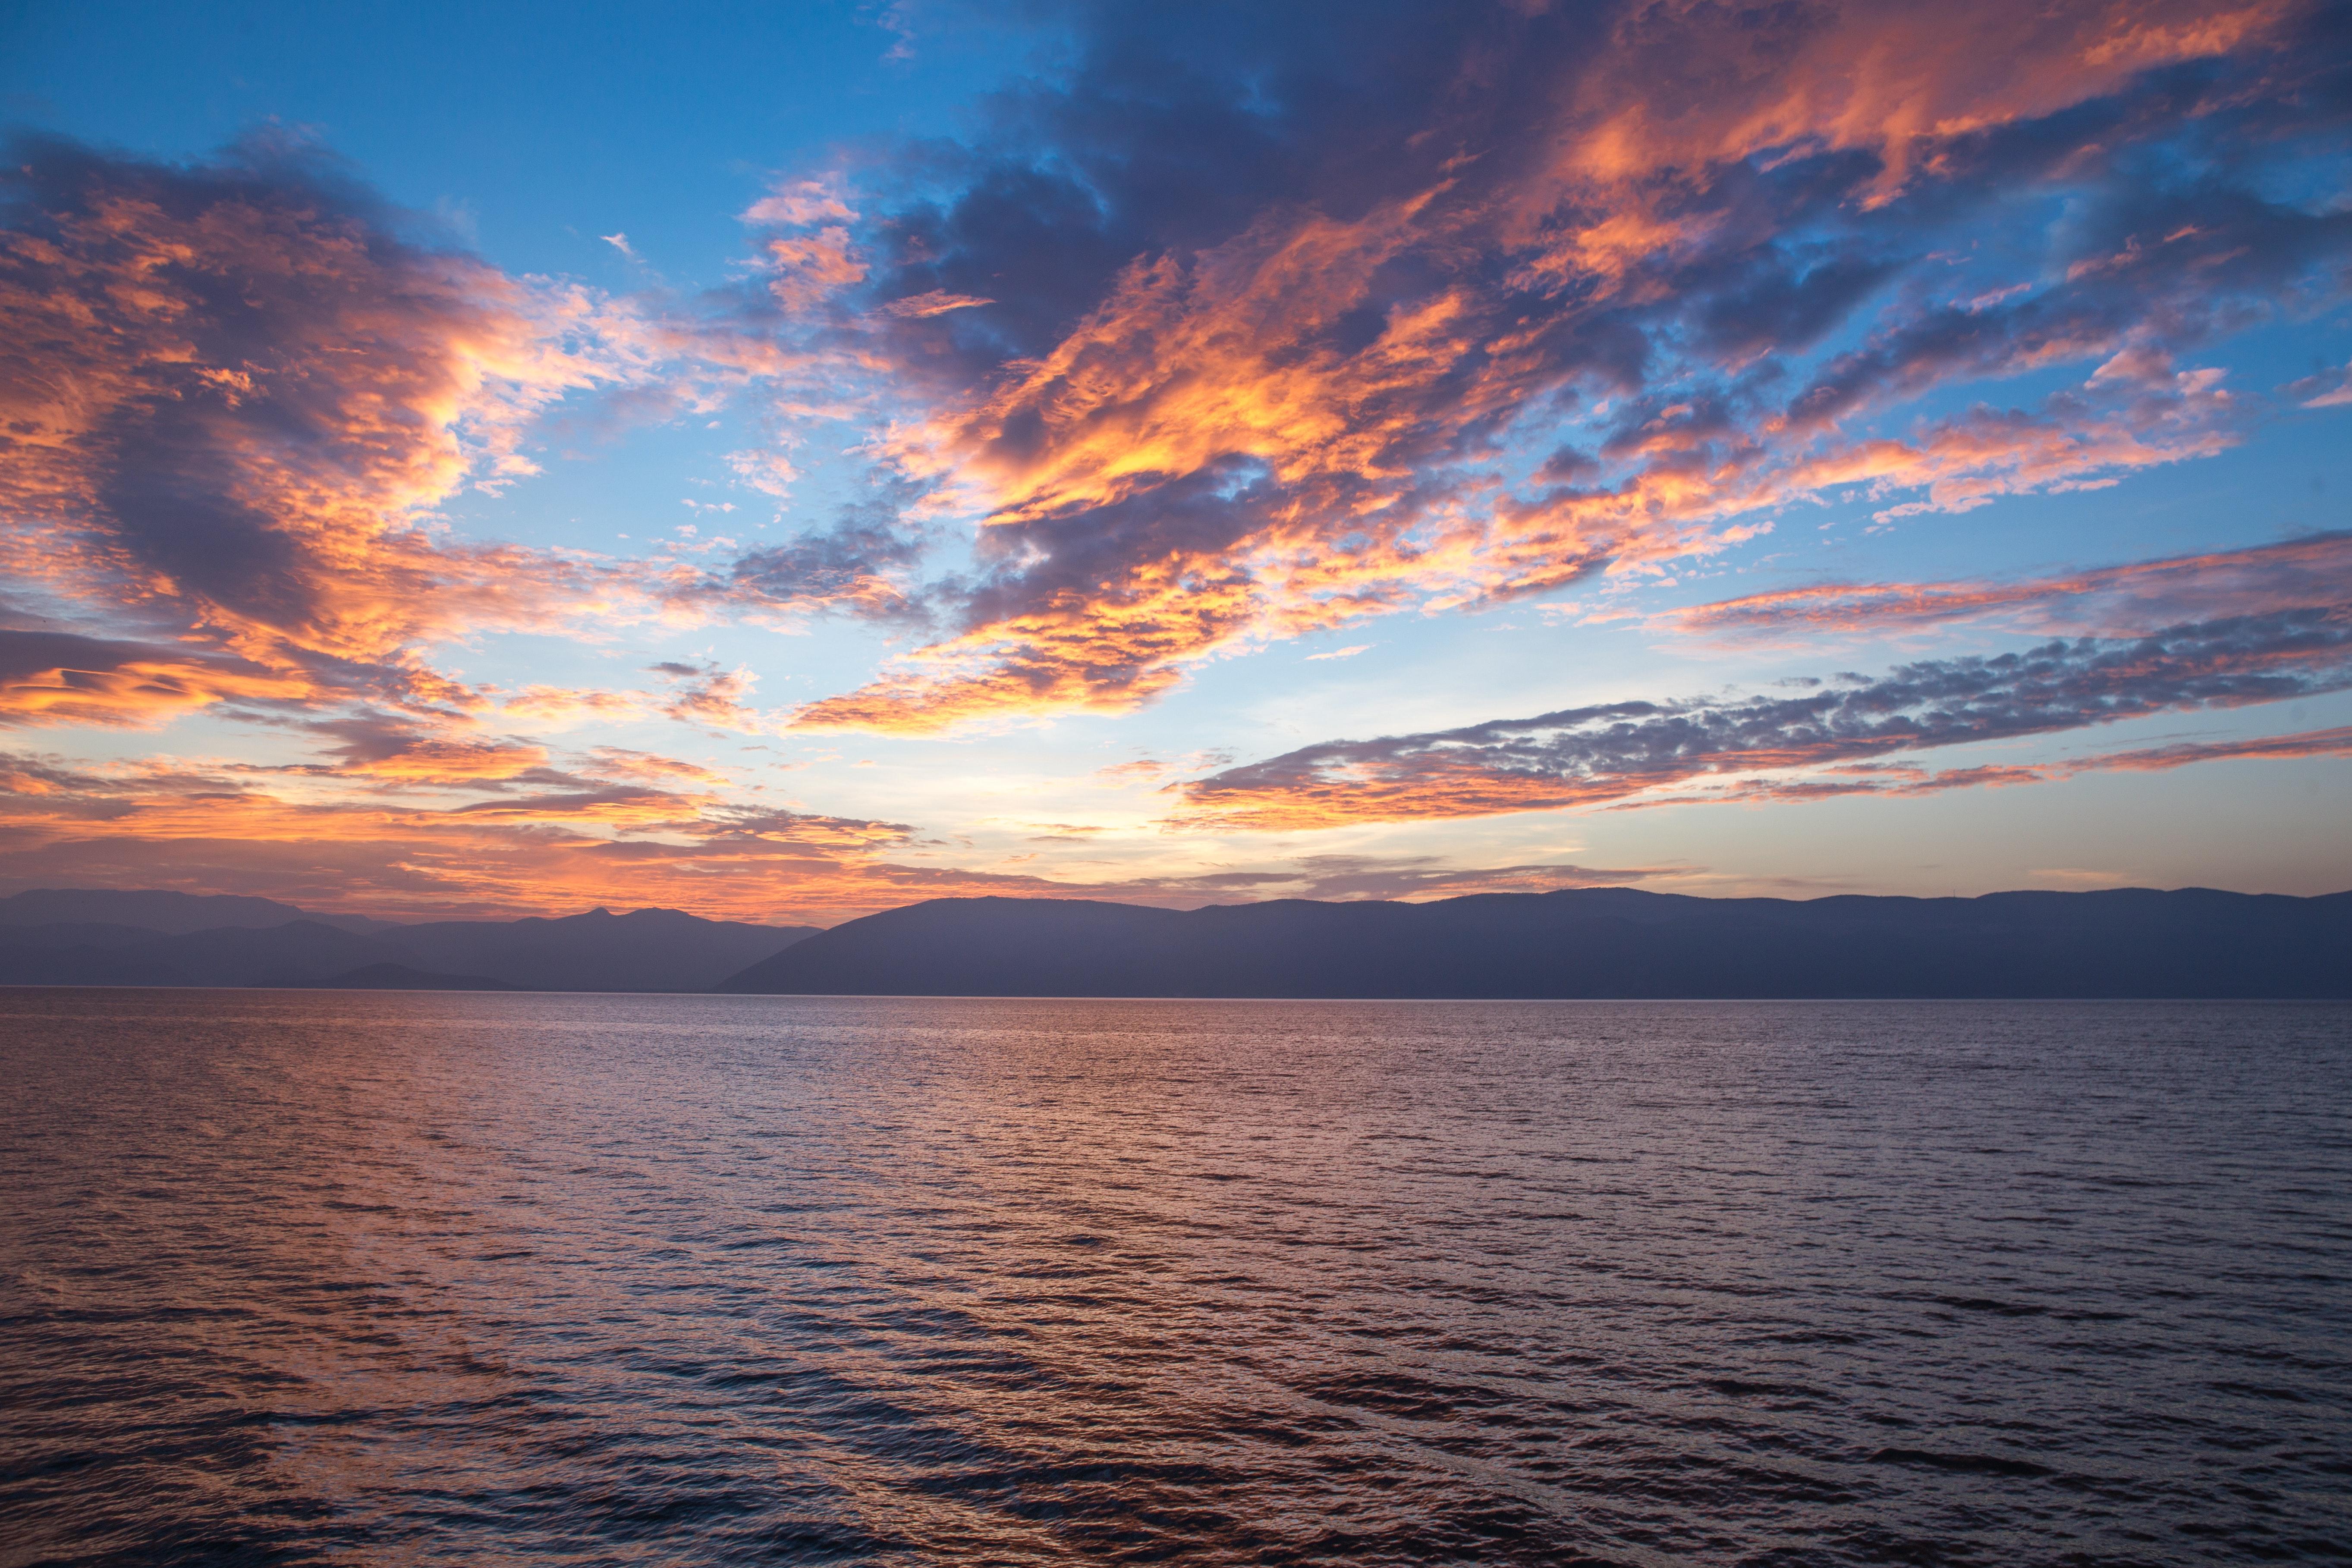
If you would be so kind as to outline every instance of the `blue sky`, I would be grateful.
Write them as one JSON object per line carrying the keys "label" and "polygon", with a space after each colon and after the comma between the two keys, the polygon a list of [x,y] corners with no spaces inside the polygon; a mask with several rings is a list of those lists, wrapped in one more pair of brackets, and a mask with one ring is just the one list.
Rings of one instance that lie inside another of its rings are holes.
{"label": "blue sky", "polygon": [[577,7],[13,6],[0,25],[0,100],[23,148],[4,222],[16,342],[5,521],[25,569],[0,603],[15,799],[0,881],[246,891],[389,914],[658,905],[822,921],[945,892],[1071,893],[1181,903],[1268,896],[1415,896],[1605,882],[1717,894],[2202,885],[2307,894],[2352,886],[2347,272],[2352,258],[2341,23],[2300,5],[1924,8],[1855,2],[1735,19],[1615,7]]}

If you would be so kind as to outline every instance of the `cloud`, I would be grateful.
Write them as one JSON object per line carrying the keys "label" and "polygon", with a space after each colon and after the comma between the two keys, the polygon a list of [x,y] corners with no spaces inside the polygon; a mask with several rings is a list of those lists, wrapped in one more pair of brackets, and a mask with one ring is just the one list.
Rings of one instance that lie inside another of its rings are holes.
{"label": "cloud", "polygon": [[852,220],[857,216],[843,199],[837,189],[823,180],[803,179],[782,183],[740,215],[740,221],[752,225],[784,226],[809,226]]}
{"label": "cloud", "polygon": [[100,638],[59,631],[0,628],[0,726],[59,723],[144,728],[218,702],[289,703],[301,701],[314,691],[313,682],[301,673],[199,650]]}
{"label": "cloud", "polygon": [[2317,409],[2352,405],[2352,365],[2290,384],[2283,390],[2305,408]]}
{"label": "cloud", "polygon": [[811,233],[771,237],[764,244],[764,263],[771,274],[767,290],[786,311],[796,313],[813,313],[851,285],[863,281],[867,275],[866,266],[859,257],[846,227],[830,224]]}
{"label": "cloud", "polygon": [[[55,139],[18,138],[0,173],[0,543],[9,551],[14,597],[58,632],[91,640],[13,675],[0,710],[5,722],[143,723],[215,703],[244,711],[345,706],[428,714],[478,710],[490,699],[435,668],[439,647],[496,632],[562,633],[648,620],[685,621],[737,608],[726,573],[677,556],[650,563],[450,537],[437,510],[469,489],[492,493],[537,471],[529,445],[559,404],[590,396],[624,417],[668,416],[758,379],[784,383],[808,367],[764,332],[541,279],[513,279],[474,257],[417,237],[421,226],[359,185],[319,147],[287,138],[253,139],[208,160],[175,165],[120,157]],[[559,699],[540,688],[513,700],[520,710],[551,717]],[[575,715],[626,702],[610,694],[572,694]],[[16,635],[18,664],[36,645]],[[730,716],[706,700],[706,721]]]}
{"label": "cloud", "polygon": [[637,718],[655,708],[656,700],[643,692],[625,692],[596,689],[572,689],[533,685],[503,698],[500,710],[505,717],[553,728],[565,728],[585,722]]}
{"label": "cloud", "polygon": [[1935,748],[2068,732],[2128,719],[2243,706],[2352,688],[2352,606],[2341,602],[2176,626],[2140,637],[2062,640],[2014,654],[1916,661],[1878,678],[1822,685],[1800,696],[1616,702],[1425,733],[1317,744],[1181,785],[1180,826],[1288,830],[1363,822],[1430,819],[1696,797],[1654,793],[1725,782],[1718,798],[1800,798],[1853,793],[1905,793],[2052,777],[2048,770],[1994,766],[1937,774],[1873,772],[1881,759]]}
{"label": "cloud", "polygon": [[[1073,12],[1077,62],[1064,79],[1007,95],[978,133],[874,163],[829,208],[793,206],[769,285],[792,310],[824,318],[897,409],[887,460],[975,521],[979,573],[940,601],[944,635],[800,717],[804,726],[911,731],[1056,709],[1116,712],[1154,700],[1197,661],[1396,611],[1474,605],[1610,573],[1621,582],[1757,538],[1789,507],[1861,498],[1885,524],[2094,486],[2225,449],[2255,413],[2196,353],[2280,305],[2333,296],[2352,254],[2352,215],[2299,191],[2347,119],[2325,66],[2347,43],[2341,14],[2286,3],[1934,6],[1801,3],[1734,17],[1703,6],[1112,8]],[[1953,388],[2070,367],[2071,385],[1950,412]]]}
{"label": "cloud", "polygon": [[1937,771],[1901,763],[1864,763],[1826,769],[1817,775],[1799,778],[1745,778],[1679,793],[1651,795],[1616,803],[1606,809],[1622,810],[1697,804],[1798,802],[1857,795],[1909,797],[1960,789],[2052,783],[2095,772],[2158,772],[2206,762],[2291,760],[2352,755],[2352,727],[2284,735],[2211,742],[2187,742],[2036,765],[1994,764]]}
{"label": "cloud", "polygon": [[992,299],[933,290],[923,294],[892,300],[883,307],[885,313],[894,317],[908,319],[922,319],[940,315],[953,310],[971,309],[996,303]]}
{"label": "cloud", "polygon": [[726,670],[708,661],[697,662],[663,662],[650,669],[671,683],[670,693],[657,704],[664,716],[713,730],[761,734],[768,729],[768,720],[743,701],[756,683],[756,677],[746,668]]}
{"label": "cloud", "polygon": [[591,747],[582,765],[584,772],[625,781],[716,786],[728,782],[722,774],[700,764],[630,749],[609,746]]}
{"label": "cloud", "polygon": [[712,601],[738,609],[835,610],[872,620],[919,623],[929,613],[912,585],[912,574],[926,543],[922,530],[905,521],[905,513],[917,498],[911,486],[883,484],[876,494],[839,508],[830,528],[808,531],[788,542],[749,550],[736,558],[723,574],[708,579],[699,591]]}
{"label": "cloud", "polygon": [[424,784],[461,784],[509,780],[542,770],[550,758],[545,748],[517,740],[467,733],[457,729],[463,721],[429,726],[408,715],[362,713],[352,717],[310,722],[306,729],[337,742],[327,752],[343,772],[379,780]]}
{"label": "cloud", "polygon": [[1174,771],[1174,765],[1153,758],[1139,758],[1098,768],[1090,776],[1092,781],[1105,787],[1124,788],[1144,784],[1156,784]]}
{"label": "cloud", "polygon": [[2285,735],[2216,742],[2182,742],[2102,755],[2074,764],[2078,769],[2161,771],[2201,762],[2226,760],[2271,760],[2352,755],[2352,727],[2338,728]]}
{"label": "cloud", "polygon": [[1679,632],[1743,638],[1893,634],[1954,623],[1994,619],[2038,630],[2110,636],[2132,635],[2196,616],[2257,614],[2306,604],[2333,585],[2352,584],[2352,531],[2315,533],[2273,544],[2165,558],[2027,580],[1979,579],[1911,584],[1828,584],[1754,595],[1666,612],[1653,623]]}
{"label": "cloud", "polygon": [[540,913],[566,907],[662,905],[754,920],[863,911],[908,900],[876,854],[908,841],[905,826],[741,805],[701,790],[609,784],[513,791],[479,779],[487,798],[420,806],[389,779],[390,795],[310,797],[306,774],[261,778],[236,767],[152,759],[134,764],[78,765],[57,757],[0,753],[0,885],[182,886],[269,892],[311,907],[398,915]]}
{"label": "cloud", "polygon": [[908,864],[913,832],[900,824],[749,805],[694,787],[690,773],[643,769],[650,783],[572,781],[563,788],[494,789],[481,800],[420,807],[412,797],[310,799],[238,769],[162,759],[99,767],[27,752],[0,752],[0,889],[39,886],[172,887],[266,894],[320,910],[424,918],[541,913],[589,906],[678,908],[717,918],[830,922],[933,897],[983,895],[1109,899],[1186,908],[1275,897],[1422,898],[1632,882],[1685,873],[1678,869],[1592,868],[1568,863],[1465,868],[1426,857],[1332,856],[1202,873],[1087,879]]}
{"label": "cloud", "polygon": [[1307,661],[1310,662],[1351,658],[1368,650],[1374,645],[1360,644],[1307,656]]}
{"label": "cloud", "polygon": [[[296,142],[255,140],[209,162],[177,166],[118,158],[53,139],[16,142],[0,175],[0,310],[12,325],[0,345],[0,528],[20,590],[89,621],[178,644],[176,658],[112,705],[278,699],[448,703],[467,699],[425,660],[430,644],[492,629],[556,629],[582,615],[653,614],[648,587],[577,554],[454,542],[434,531],[433,510],[468,485],[492,490],[533,472],[525,432],[558,399],[643,380],[652,351],[640,321],[573,288],[511,279],[471,257],[403,237],[408,221],[350,181],[321,152]],[[107,704],[92,698],[51,703],[51,716],[79,721]],[[87,659],[59,665],[78,677],[110,677]]]}
{"label": "cloud", "polygon": [[1529,863],[1489,868],[1453,866],[1439,857],[1323,855],[1302,857],[1278,868],[1203,874],[1181,879],[1178,886],[1205,893],[1349,901],[1368,900],[1417,901],[1483,893],[1542,892],[1564,888],[1620,886],[1692,874],[1688,868],[1597,868],[1567,862]]}

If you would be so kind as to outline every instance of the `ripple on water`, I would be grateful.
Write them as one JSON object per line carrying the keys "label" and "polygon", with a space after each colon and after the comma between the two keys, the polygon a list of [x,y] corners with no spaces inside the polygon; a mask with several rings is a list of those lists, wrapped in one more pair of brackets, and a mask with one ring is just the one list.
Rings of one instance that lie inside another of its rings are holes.
{"label": "ripple on water", "polygon": [[23,990],[1,992],[0,1563],[1096,1561],[1973,1563],[2340,1561],[2352,1539],[2352,1008],[2312,1005],[1150,1003]]}

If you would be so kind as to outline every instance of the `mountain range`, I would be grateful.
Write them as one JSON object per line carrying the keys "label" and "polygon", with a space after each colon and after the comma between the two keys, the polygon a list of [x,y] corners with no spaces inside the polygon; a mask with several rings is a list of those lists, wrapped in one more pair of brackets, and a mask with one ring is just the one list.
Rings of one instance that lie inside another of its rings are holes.
{"label": "mountain range", "polygon": [[346,986],[355,988],[703,992],[816,930],[707,920],[674,910],[647,909],[617,915],[602,909],[563,918],[399,924],[360,917],[317,915],[269,900],[161,891],[41,889],[0,900],[0,984],[216,986]]}
{"label": "mountain range", "polygon": [[1097,901],[992,898],[934,900],[823,929],[714,921],[659,909],[510,921],[396,923],[360,916],[321,915],[265,899],[152,891],[42,889],[0,900],[0,984],[909,995],[1448,998],[1705,997],[2352,997],[2352,892],[2305,899],[2195,889],[1996,893],[1975,898],[1707,899],[1619,888],[1484,895],[1423,903],[1278,901],[1179,910]]}
{"label": "mountain range", "polygon": [[1218,997],[1509,998],[1642,997],[2352,997],[2352,892],[2306,899],[2212,891],[2005,892],[1975,898],[1709,899],[1622,889],[1583,889],[1537,894],[1476,895],[1425,903],[1275,901],[1181,911],[1099,902],[990,898],[933,900],[844,923],[752,965],[720,986],[734,993]]}

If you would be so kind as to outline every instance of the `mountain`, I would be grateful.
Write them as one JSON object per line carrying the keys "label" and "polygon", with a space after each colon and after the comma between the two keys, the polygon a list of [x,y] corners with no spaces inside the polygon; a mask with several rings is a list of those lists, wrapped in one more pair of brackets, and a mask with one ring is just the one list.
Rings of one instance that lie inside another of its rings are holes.
{"label": "mountain", "polygon": [[2352,997],[2352,893],[2302,899],[2189,889],[1999,893],[1973,899],[1718,900],[1608,889],[1475,896],[1424,904],[1278,902],[1179,910],[1072,900],[937,900],[848,922],[829,931],[705,920],[665,909],[505,921],[331,924],[268,900],[51,889],[0,900],[0,984],[1003,995],[1488,997],[2182,996]]}
{"label": "mountain", "polygon": [[[570,917],[505,921],[447,921],[352,931],[307,916],[257,925],[209,924],[176,931],[92,918],[36,925],[0,921],[0,984],[79,985],[298,986],[540,989],[544,990],[698,992],[814,932],[814,929],[703,920],[671,910],[642,910],[617,915],[602,909]],[[231,900],[229,911],[181,894],[129,894],[77,904],[76,895],[43,894],[58,909],[153,915],[181,922],[225,913],[248,919],[289,908],[263,900]]]}
{"label": "mountain", "polygon": [[424,973],[398,963],[383,963],[364,966],[318,983],[319,988],[470,991],[510,991],[521,989],[485,976]]}
{"label": "mountain", "polygon": [[674,910],[649,909],[616,915],[600,908],[576,916],[499,922],[452,921],[404,926],[381,939],[415,957],[397,960],[428,970],[482,974],[524,988],[590,991],[708,991],[739,971],[817,932],[815,928],[770,926],[704,920]]}
{"label": "mountain", "polygon": [[168,889],[31,889],[0,900],[0,928],[70,923],[103,923],[173,935],[226,927],[268,928],[303,919],[353,931],[393,931],[396,924],[362,916],[316,914],[266,898],[228,895],[194,895]]}
{"label": "mountain", "polygon": [[990,898],[933,900],[846,922],[741,971],[718,988],[745,994],[1433,998],[1450,997],[2352,997],[2352,892],[2307,899],[2197,889],[1998,893],[1969,899],[1859,898],[1715,900],[1616,888],[1467,897],[1423,904],[1281,901],[1180,911],[1100,902]]}

